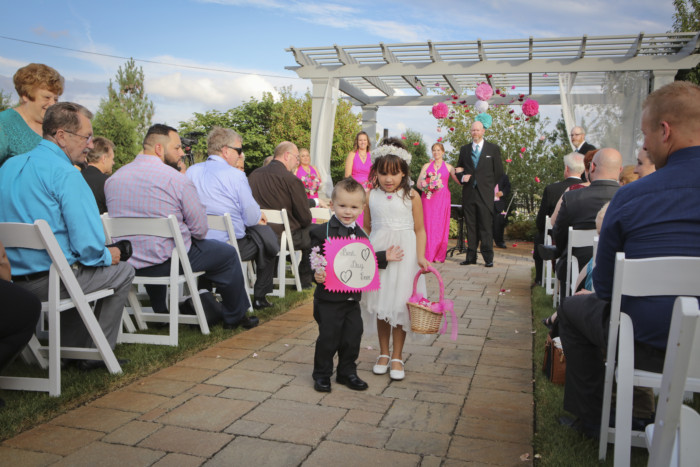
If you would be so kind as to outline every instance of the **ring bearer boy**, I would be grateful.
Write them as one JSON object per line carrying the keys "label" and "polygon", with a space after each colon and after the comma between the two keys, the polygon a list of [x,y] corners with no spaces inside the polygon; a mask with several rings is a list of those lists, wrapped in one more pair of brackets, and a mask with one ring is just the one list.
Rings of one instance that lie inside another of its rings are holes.
{"label": "ring bearer boy", "polygon": [[[333,357],[337,351],[339,358],[337,368],[336,381],[354,390],[364,390],[368,388],[368,384],[357,376],[356,366],[363,330],[360,305],[361,292],[334,292],[327,290],[324,284],[326,280],[325,269],[317,270],[313,276],[317,285],[314,296],[313,314],[319,328],[319,336],[316,342],[313,373],[314,389],[320,392],[330,392],[331,388],[330,378],[333,372]],[[315,226],[310,232],[312,247],[323,248],[326,238],[367,238],[366,234],[355,221],[362,212],[366,199],[364,187],[352,178],[346,178],[336,184],[333,190],[331,203],[334,213],[328,223]],[[376,252],[378,268],[386,268],[387,261],[401,261],[404,251],[398,246],[392,246],[387,251]]]}

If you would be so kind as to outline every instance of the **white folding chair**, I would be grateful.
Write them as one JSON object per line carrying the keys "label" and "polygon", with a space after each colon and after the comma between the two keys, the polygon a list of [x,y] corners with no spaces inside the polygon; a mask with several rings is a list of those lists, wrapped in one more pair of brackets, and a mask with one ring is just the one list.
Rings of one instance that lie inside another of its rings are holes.
{"label": "white folding chair", "polygon": [[252,306],[249,295],[253,295],[253,289],[249,282],[248,272],[251,267],[251,261],[242,261],[235,232],[229,212],[224,214],[220,216],[214,215],[208,215],[207,217],[209,229],[226,231],[228,235],[229,239],[228,243],[236,249],[241,266],[245,287],[248,297],[249,305],[250,303],[249,311],[252,310]]}
{"label": "white folding chair", "polygon": [[[285,288],[287,284],[296,286],[297,291],[302,291],[301,286],[298,269],[300,259],[294,249],[293,242],[286,209],[279,210],[269,210],[265,209],[261,211],[266,215],[268,224],[281,224],[285,227],[280,240],[280,246],[277,275],[272,284],[277,284],[277,288],[273,290],[272,295],[280,297],[285,297]],[[292,278],[286,278],[286,256],[289,255],[291,264]]]}
{"label": "white folding chair", "polygon": [[[646,427],[646,444],[650,453],[648,466],[696,466],[700,457],[700,415],[689,407],[683,405],[683,394],[689,378],[700,381],[700,312],[696,298],[678,297],[675,302],[657,407],[655,423]],[[621,319],[630,319],[624,314]]]}
{"label": "white folding chair", "polygon": [[[327,208],[314,207],[310,208],[313,220],[314,218],[316,223],[321,223],[329,221],[332,215],[331,209]],[[324,222],[318,222],[319,220]]]}
{"label": "white folding chair", "polygon": [[573,248],[588,247],[593,247],[593,240],[597,233],[596,229],[586,230],[578,230],[574,229],[570,226],[568,230],[567,257],[567,266],[566,285],[564,291],[564,295],[560,297],[560,302],[564,297],[572,295],[575,293],[575,282],[572,281],[572,278],[578,277],[579,271],[579,267],[578,260],[572,253]]}
{"label": "white folding chair", "polygon": [[[0,388],[6,389],[48,392],[52,396],[59,396],[61,392],[61,358],[84,359],[102,359],[110,373],[121,373],[121,368],[99,324],[89,303],[114,294],[112,289],[103,289],[88,294],[84,294],[53,233],[45,220],[39,219],[33,224],[11,223],[0,223],[0,240],[6,248],[23,248],[35,250],[46,250],[52,261],[49,273],[49,284],[48,301],[42,303],[42,321],[45,312],[48,320],[48,346],[41,346],[35,335],[32,339],[31,343],[43,367],[48,366],[48,378],[37,378],[4,376],[0,377]],[[75,307],[93,341],[96,348],[63,347],[60,341],[60,313]],[[64,300],[59,297],[62,283],[70,296]]]}
{"label": "white folding chair", "polygon": [[[175,215],[170,215],[166,218],[110,218],[107,214],[103,214],[102,219],[108,242],[115,238],[140,235],[153,236],[173,239],[175,246],[172,253],[169,275],[156,277],[135,276],[128,300],[131,310],[140,330],[147,330],[146,322],[169,322],[169,335],[139,334],[133,332],[134,328],[126,312],[124,316],[124,323],[128,333],[120,333],[119,342],[130,343],[141,343],[178,346],[178,324],[198,324],[203,334],[209,334],[209,329],[198,292],[197,278],[205,272],[193,272],[190,263],[178,223]],[[169,313],[146,312],[141,306],[137,292],[138,285],[169,285]],[[179,313],[179,289],[181,284],[186,284],[192,298],[195,315],[184,315]],[[183,274],[178,271],[182,268]]]}
{"label": "white folding chair", "polygon": [[[541,282],[545,289],[546,295],[554,295],[554,305],[556,305],[556,278],[553,274],[552,261],[542,260],[543,262]],[[550,233],[552,226],[550,216],[545,216],[545,225],[544,246],[553,246],[553,240]]]}
{"label": "white folding chair", "polygon": [[[605,460],[608,442],[615,442],[615,465],[629,465],[631,445],[645,447],[644,432],[631,431],[632,407],[632,386],[659,388],[661,384],[661,374],[634,369],[634,337],[631,320],[620,309],[622,295],[639,297],[648,296],[693,296],[698,294],[698,277],[700,277],[700,257],[662,257],[638,259],[626,259],[624,253],[618,252],[616,257],[611,304],[599,446],[599,459]],[[616,428],[608,428],[613,384],[617,366]],[[700,393],[700,380],[694,381],[688,380],[687,390]]]}

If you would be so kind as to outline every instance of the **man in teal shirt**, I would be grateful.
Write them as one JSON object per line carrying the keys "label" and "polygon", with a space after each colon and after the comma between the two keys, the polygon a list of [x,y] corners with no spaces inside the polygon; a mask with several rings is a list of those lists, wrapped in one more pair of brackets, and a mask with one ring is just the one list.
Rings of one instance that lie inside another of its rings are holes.
{"label": "man in teal shirt", "polygon": [[[105,246],[105,237],[96,202],[89,187],[80,173],[73,165],[84,162],[88,149],[92,147],[91,112],[77,104],[66,102],[54,105],[48,109],[43,122],[43,139],[36,148],[25,154],[10,158],[0,169],[0,222],[32,223],[37,219],[45,219],[50,227],[85,294],[104,288],[113,288],[114,294],[99,301],[95,309],[98,320],[111,347],[115,347],[123,309],[134,274],[133,268],[127,262],[121,262],[118,248]],[[7,254],[13,267],[13,282],[36,294],[42,301],[48,297],[48,276],[51,260],[45,251],[18,249],[7,249]],[[90,347],[92,342],[77,312],[62,312],[61,337],[64,346]]]}

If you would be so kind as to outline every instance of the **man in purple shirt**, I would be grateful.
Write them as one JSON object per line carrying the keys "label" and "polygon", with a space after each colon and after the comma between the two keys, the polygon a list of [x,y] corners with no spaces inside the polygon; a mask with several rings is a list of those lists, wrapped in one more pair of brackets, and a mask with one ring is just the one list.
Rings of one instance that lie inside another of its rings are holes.
{"label": "man in purple shirt", "polygon": [[[253,195],[244,172],[235,168],[242,155],[242,137],[231,129],[216,127],[207,136],[208,159],[189,168],[186,173],[187,178],[192,181],[208,214],[215,215],[230,213],[242,261],[255,260],[256,272],[253,307],[259,309],[273,306],[266,300],[266,295],[272,292],[276,257],[279,251],[279,245],[276,235],[266,223],[266,219]],[[206,238],[227,242],[229,237],[226,232],[213,229],[208,231]]]}
{"label": "man in purple shirt", "polygon": [[[110,217],[142,217],[159,218],[174,214],[178,221],[193,271],[205,271],[205,277],[214,282],[223,299],[224,327],[231,330],[239,325],[249,329],[259,324],[256,316],[246,317],[248,304],[241,267],[235,249],[226,243],[205,239],[208,228],[206,214],[193,184],[177,170],[177,164],[184,154],[178,132],[173,128],[159,123],[149,128],[143,143],[143,152],[109,178],[105,184],[105,193]],[[168,276],[174,240],[151,236],[132,236],[133,256],[128,260],[137,270],[136,274],[144,276]],[[167,313],[166,302],[166,288],[162,286],[146,286],[155,312]]]}

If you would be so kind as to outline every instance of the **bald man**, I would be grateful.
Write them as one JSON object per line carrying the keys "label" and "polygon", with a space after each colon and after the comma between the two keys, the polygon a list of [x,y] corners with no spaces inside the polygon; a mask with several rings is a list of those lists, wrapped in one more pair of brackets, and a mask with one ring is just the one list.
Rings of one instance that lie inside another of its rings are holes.
{"label": "bald man", "polygon": [[[557,275],[560,281],[566,281],[566,254],[568,239],[568,230],[570,226],[577,230],[595,229],[595,220],[598,212],[604,204],[611,200],[613,196],[619,188],[618,180],[622,169],[622,157],[617,150],[610,148],[604,148],[597,152],[591,163],[589,174],[591,179],[591,185],[584,188],[564,193],[560,210],[553,228],[553,238],[560,257],[556,265]],[[583,268],[592,257],[592,246],[582,248],[574,248],[572,254],[578,258],[579,268]]]}
{"label": "bald man", "polygon": [[[644,148],[657,170],[635,182],[620,188],[611,201],[602,226],[593,275],[595,294],[577,295],[564,301],[559,313],[561,338],[567,362],[564,409],[580,418],[570,424],[583,434],[596,435],[600,425],[605,365],[603,361],[607,345],[609,305],[611,297],[616,252],[624,252],[627,258],[640,258],[664,256],[700,256],[700,205],[697,201],[700,197],[700,87],[688,82],[677,81],[650,93],[643,105],[641,128],[644,135]],[[658,372],[662,370],[675,297],[630,297],[622,296],[621,308],[633,321],[635,344],[635,368]]]}

